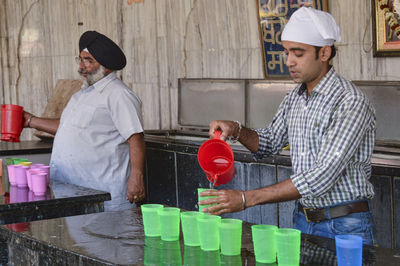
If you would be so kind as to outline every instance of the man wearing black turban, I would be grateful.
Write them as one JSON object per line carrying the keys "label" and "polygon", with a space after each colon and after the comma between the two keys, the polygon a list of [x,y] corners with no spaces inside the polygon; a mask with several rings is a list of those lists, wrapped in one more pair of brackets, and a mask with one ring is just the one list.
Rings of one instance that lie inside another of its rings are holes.
{"label": "man wearing black turban", "polygon": [[76,58],[79,67],[78,71],[84,82],[80,91],[74,94],[63,111],[60,119],[49,119],[36,117],[24,111],[24,127],[29,127],[50,133],[55,135],[51,159],[51,178],[86,187],[110,192],[112,198],[111,202],[105,202],[105,210],[121,210],[131,208],[130,202],[141,202],[145,196],[145,191],[143,177],[145,150],[141,112],[141,100],[116,76],[115,71],[123,69],[126,64],[126,57],[117,44],[104,35],[94,31],[88,31],[83,33],[79,41],[80,56]]}

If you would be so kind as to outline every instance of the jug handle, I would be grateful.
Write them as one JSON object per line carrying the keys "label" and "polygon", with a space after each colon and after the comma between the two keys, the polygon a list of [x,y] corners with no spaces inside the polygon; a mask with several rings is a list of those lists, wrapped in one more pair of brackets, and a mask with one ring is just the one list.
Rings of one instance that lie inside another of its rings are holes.
{"label": "jug handle", "polygon": [[214,139],[220,139],[221,134],[222,132],[218,130],[216,131],[214,131]]}

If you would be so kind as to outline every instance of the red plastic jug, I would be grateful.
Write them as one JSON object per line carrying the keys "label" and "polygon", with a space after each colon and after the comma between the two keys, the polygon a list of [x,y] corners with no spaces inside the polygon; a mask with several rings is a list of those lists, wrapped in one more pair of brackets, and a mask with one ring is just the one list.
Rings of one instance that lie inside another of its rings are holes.
{"label": "red plastic jug", "polygon": [[6,105],[1,105],[1,140],[5,141],[14,142],[19,142],[19,138],[23,127],[23,107],[21,106],[9,104],[4,104]]}
{"label": "red plastic jug", "polygon": [[222,184],[225,184],[231,181],[237,172],[234,166],[234,157],[233,152],[230,146],[224,141],[220,139],[221,131],[215,131],[214,138],[206,141],[200,146],[198,153],[198,161],[201,167],[206,174],[207,178],[214,186],[218,186]]}

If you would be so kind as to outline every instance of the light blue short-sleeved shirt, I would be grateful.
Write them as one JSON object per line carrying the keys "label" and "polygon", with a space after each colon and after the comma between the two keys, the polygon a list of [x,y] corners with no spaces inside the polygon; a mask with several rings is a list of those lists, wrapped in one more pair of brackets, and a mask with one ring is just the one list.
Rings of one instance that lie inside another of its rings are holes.
{"label": "light blue short-sleeved shirt", "polygon": [[82,86],[81,90],[74,94],[71,98],[63,112],[60,120],[60,124],[55,137],[51,159],[51,177],[60,181],[109,192],[113,200],[105,202],[105,210],[119,210],[128,209],[132,206],[126,198],[127,183],[130,173],[130,163],[128,138],[133,134],[143,132],[141,109],[141,100],[120,80],[116,77],[115,73],[111,73],[90,87]]}

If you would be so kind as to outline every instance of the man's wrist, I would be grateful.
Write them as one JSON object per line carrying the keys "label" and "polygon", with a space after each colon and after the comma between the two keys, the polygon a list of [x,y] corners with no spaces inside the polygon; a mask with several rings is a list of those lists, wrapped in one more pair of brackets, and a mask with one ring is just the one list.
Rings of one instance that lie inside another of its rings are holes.
{"label": "man's wrist", "polygon": [[32,119],[36,116],[32,115],[31,115],[27,121],[27,127],[30,128],[31,128],[31,123]]}

